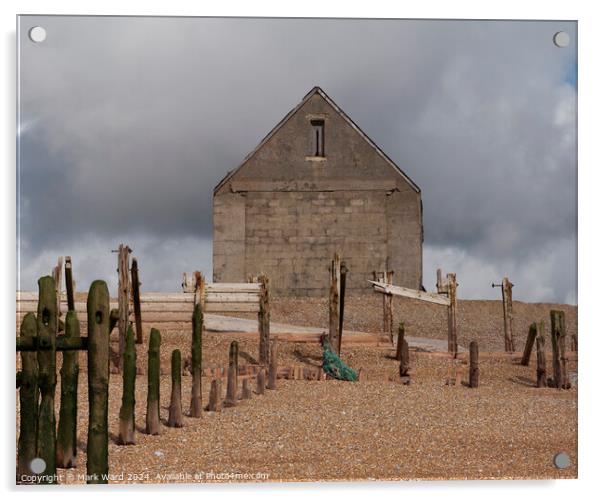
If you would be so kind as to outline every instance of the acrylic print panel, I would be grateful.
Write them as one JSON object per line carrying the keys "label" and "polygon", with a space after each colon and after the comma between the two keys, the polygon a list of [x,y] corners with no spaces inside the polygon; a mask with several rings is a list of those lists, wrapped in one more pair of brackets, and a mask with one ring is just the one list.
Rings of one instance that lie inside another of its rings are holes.
{"label": "acrylic print panel", "polygon": [[18,20],[18,314],[17,482],[118,483],[525,478],[573,478],[577,476],[576,166],[577,25],[567,21],[508,21],[20,16]]}

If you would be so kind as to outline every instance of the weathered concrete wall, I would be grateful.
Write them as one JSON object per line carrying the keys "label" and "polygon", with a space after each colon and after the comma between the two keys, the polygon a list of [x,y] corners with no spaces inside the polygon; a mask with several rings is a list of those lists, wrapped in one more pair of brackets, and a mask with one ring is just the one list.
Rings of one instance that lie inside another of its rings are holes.
{"label": "weathered concrete wall", "polygon": [[[351,291],[369,290],[366,279],[372,279],[372,271],[388,268],[395,270],[394,283],[414,288],[421,286],[422,268],[422,236],[420,194],[319,94],[314,94],[236,173],[217,189],[214,195],[214,281],[245,281],[248,276],[263,272],[270,276],[273,291],[278,294],[323,295],[328,291],[329,265],[335,251],[339,251],[349,270],[347,287]],[[318,118],[325,120],[325,158],[310,157],[312,142],[310,120]]]}

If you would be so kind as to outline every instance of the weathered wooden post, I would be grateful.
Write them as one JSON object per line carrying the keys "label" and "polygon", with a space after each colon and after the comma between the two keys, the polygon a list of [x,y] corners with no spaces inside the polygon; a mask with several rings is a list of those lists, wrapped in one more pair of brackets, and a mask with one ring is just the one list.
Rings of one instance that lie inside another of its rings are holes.
{"label": "weathered wooden post", "polygon": [[257,375],[256,386],[256,393],[259,395],[263,395],[265,392],[265,369],[261,367]]}
{"label": "weathered wooden post", "polygon": [[118,443],[124,445],[135,444],[135,395],[136,373],[136,352],[134,334],[131,323],[128,330],[124,355],[123,372],[123,381],[122,402],[119,414],[119,434]]}
{"label": "weathered wooden post", "polygon": [[266,365],[269,361],[269,349],[270,327],[269,285],[269,280],[267,276],[261,275],[258,280],[261,285],[261,288],[259,300],[258,325],[259,337],[259,363]]}
{"label": "weathered wooden post", "polygon": [[344,261],[342,260],[340,270],[340,304],[339,325],[338,329],[339,337],[339,356],[340,354],[340,350],[342,345],[342,341],[344,320],[345,297],[346,289],[346,277],[348,270]]}
{"label": "weathered wooden post", "polygon": [[172,351],[171,362],[171,379],[172,383],[171,388],[171,394],[168,421],[167,425],[171,427],[183,427],[183,421],[181,397],[181,354],[180,350],[176,349]]}
{"label": "weathered wooden post", "polygon": [[222,383],[221,378],[214,378],[211,383],[210,391],[209,396],[208,411],[217,412],[221,412],[222,404]]}
{"label": "weathered wooden post", "polygon": [[65,256],[65,284],[67,297],[68,307],[68,311],[75,311],[74,298],[74,284],[72,276],[72,262],[70,256]]}
{"label": "weathered wooden post", "polygon": [[232,407],[237,405],[238,399],[238,394],[237,396],[238,388],[238,341],[232,341],[230,345],[229,356],[229,363],[227,377],[227,387],[226,398],[224,402],[224,407]]}
{"label": "weathered wooden post", "polygon": [[241,399],[251,399],[252,395],[252,392],[249,384],[249,380],[248,378],[244,378],[242,382],[242,388]]}
{"label": "weathered wooden post", "polygon": [[398,329],[398,334],[396,350],[396,355],[395,359],[399,361],[401,360],[403,343],[405,339],[405,330],[404,323],[400,321]]}
{"label": "weathered wooden post", "polygon": [[450,303],[448,307],[448,352],[452,354],[453,358],[456,358],[458,350],[457,341],[457,300],[456,293],[457,285],[455,273],[447,273],[447,292]]}
{"label": "weathered wooden post", "polygon": [[547,387],[546,353],[545,352],[545,340],[543,328],[543,322],[540,322],[538,328],[538,334],[536,339],[537,359],[537,388],[543,388]]}
{"label": "weathered wooden post", "polygon": [[[20,416],[20,430],[18,444],[18,480],[22,481],[24,476],[30,476],[32,472],[29,467],[30,463],[36,456],[36,437],[38,410],[38,369],[37,352],[21,351],[22,368],[17,378],[19,386]],[[37,338],[37,323],[35,314],[29,312],[24,317],[21,324],[20,333],[21,338]]]}
{"label": "weathered wooden post", "polygon": [[529,330],[523,354],[521,361],[521,365],[528,366],[530,361],[531,354],[535,341],[537,334],[537,323],[532,323],[529,328]]}
{"label": "weathered wooden post", "polygon": [[268,377],[268,381],[267,388],[273,390],[277,390],[277,383],[278,361],[278,346],[277,337],[273,337],[272,344],[270,350],[270,359]]}
{"label": "weathered wooden post", "polygon": [[[383,296],[383,331],[385,335],[389,336],[391,342],[393,342],[393,312],[392,303],[393,295],[385,293]],[[383,277],[385,285],[393,285],[393,271],[383,271]]]}
{"label": "weathered wooden post", "polygon": [[193,327],[191,354],[192,388],[191,392],[190,417],[199,418],[202,414],[201,376],[202,376],[201,366],[202,362],[202,342],[203,314],[201,304],[197,303],[194,307],[194,311],[192,319]]}
{"label": "weathered wooden post", "polygon": [[329,339],[331,347],[340,354],[340,337],[339,326],[340,304],[340,281],[341,261],[340,256],[337,251],[334,256],[334,258],[331,263],[330,276],[329,314]]}
{"label": "weathered wooden post", "polygon": [[57,260],[57,264],[52,270],[52,274],[51,274],[55,281],[55,286],[57,301],[57,317],[60,321],[61,311],[61,302],[62,280],[63,257],[59,256]]}
{"label": "weathered wooden post", "polygon": [[88,483],[108,483],[108,396],[109,374],[109,343],[110,299],[107,285],[104,281],[96,280],[91,284],[88,295],[87,304],[88,348],[88,375],[89,409],[87,452],[87,467]]}
{"label": "weathered wooden post", "polygon": [[504,330],[505,348],[506,352],[514,352],[515,348],[514,344],[513,327],[513,314],[512,291],[513,285],[507,277],[504,277],[502,281],[503,315],[504,313]]}
{"label": "weathered wooden post", "polygon": [[399,371],[400,377],[407,377],[409,369],[409,346],[407,341],[403,338],[400,355],[400,360]]}
{"label": "weathered wooden post", "polygon": [[[70,468],[75,467],[75,459],[77,451],[77,410],[78,378],[79,370],[78,359],[79,355],[78,350],[67,350],[62,353],[62,366],[60,371],[61,379],[59,420],[57,435],[56,464],[60,468]],[[80,338],[80,326],[74,309],[72,309],[67,312],[65,323],[65,338]]]}
{"label": "weathered wooden post", "polygon": [[148,353],[148,366],[147,370],[148,374],[147,402],[146,425],[146,434],[156,435],[160,433],[160,349],[161,337],[160,333],[156,328],[151,328],[150,335]]}
{"label": "weathered wooden post", "polygon": [[473,388],[477,388],[479,383],[479,350],[477,341],[471,341],[469,347],[470,362],[469,369],[469,387]]}
{"label": "weathered wooden post", "polygon": [[119,353],[117,369],[121,372],[123,365],[123,356],[125,349],[127,331],[129,320],[129,254],[132,250],[126,245],[120,244],[118,251],[118,303],[119,317],[118,321],[119,341]]}
{"label": "weathered wooden post", "polygon": [[143,344],[143,336],[141,312],[140,295],[140,288],[139,273],[137,259],[133,257],[132,262],[131,271],[132,293],[136,331],[136,344]]}
{"label": "weathered wooden post", "polygon": [[205,290],[206,286],[205,279],[202,273],[196,270],[193,274],[195,282],[194,305],[198,304],[201,306],[201,310],[204,311],[205,294]]}
{"label": "weathered wooden post", "polygon": [[55,398],[56,378],[56,338],[58,326],[57,294],[54,277],[44,276],[38,280],[39,292],[39,297],[37,313],[38,342],[46,348],[37,351],[38,371],[38,384],[40,391],[40,401],[38,414],[37,435],[37,456],[45,461],[46,467],[43,474],[46,479],[42,482],[52,483],[56,482],[56,423],[54,402]]}
{"label": "weathered wooden post", "polygon": [[553,363],[554,383],[557,388],[562,389],[567,389],[571,387],[568,381],[567,366],[567,359],[565,349],[565,342],[566,332],[564,311],[550,310],[551,322],[551,333],[553,357]]}

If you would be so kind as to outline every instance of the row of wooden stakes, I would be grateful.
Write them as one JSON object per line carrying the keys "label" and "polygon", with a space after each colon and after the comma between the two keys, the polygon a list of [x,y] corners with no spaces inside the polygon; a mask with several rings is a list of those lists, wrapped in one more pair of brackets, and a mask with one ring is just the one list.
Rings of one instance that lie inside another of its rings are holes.
{"label": "row of wooden stakes", "polygon": [[[207,411],[218,412],[223,408],[237,406],[239,399],[250,399],[252,395],[250,380],[255,377],[256,385],[255,392],[259,395],[264,394],[265,389],[276,390],[278,375],[291,377],[291,369],[278,370],[278,341],[275,337],[270,344],[270,354],[268,366],[254,365],[239,367],[238,362],[239,345],[237,341],[232,341],[229,348],[229,363],[227,371],[227,386],[225,398],[222,397],[222,380],[224,373],[223,368],[209,368],[201,370],[201,351],[202,313],[197,304],[193,318],[193,329],[191,365],[192,385],[189,416],[195,418],[201,417],[203,409]],[[135,444],[135,424],[134,419],[136,367],[136,354],[134,333],[130,324],[127,333],[123,364],[123,383],[122,404],[119,415],[119,445]],[[147,374],[148,378],[146,422],[146,434],[155,435],[160,433],[161,422],[159,417],[160,357],[161,336],[159,330],[154,328],[150,331]],[[182,371],[182,359],[180,349],[174,349],[171,354],[171,393],[168,419],[166,425],[170,427],[183,427],[183,420],[181,379]],[[201,402],[201,375],[212,376],[208,405],[203,408]],[[292,367],[292,376],[301,378],[306,373],[299,367]],[[239,381],[242,381],[242,389],[239,397]]]}

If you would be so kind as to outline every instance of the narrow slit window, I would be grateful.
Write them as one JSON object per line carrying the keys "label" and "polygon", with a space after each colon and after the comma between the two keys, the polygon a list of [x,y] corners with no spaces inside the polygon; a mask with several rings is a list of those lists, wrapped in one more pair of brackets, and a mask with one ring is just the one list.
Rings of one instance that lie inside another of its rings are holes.
{"label": "narrow slit window", "polygon": [[312,155],[318,157],[325,157],[324,148],[324,120],[311,120],[312,130]]}

